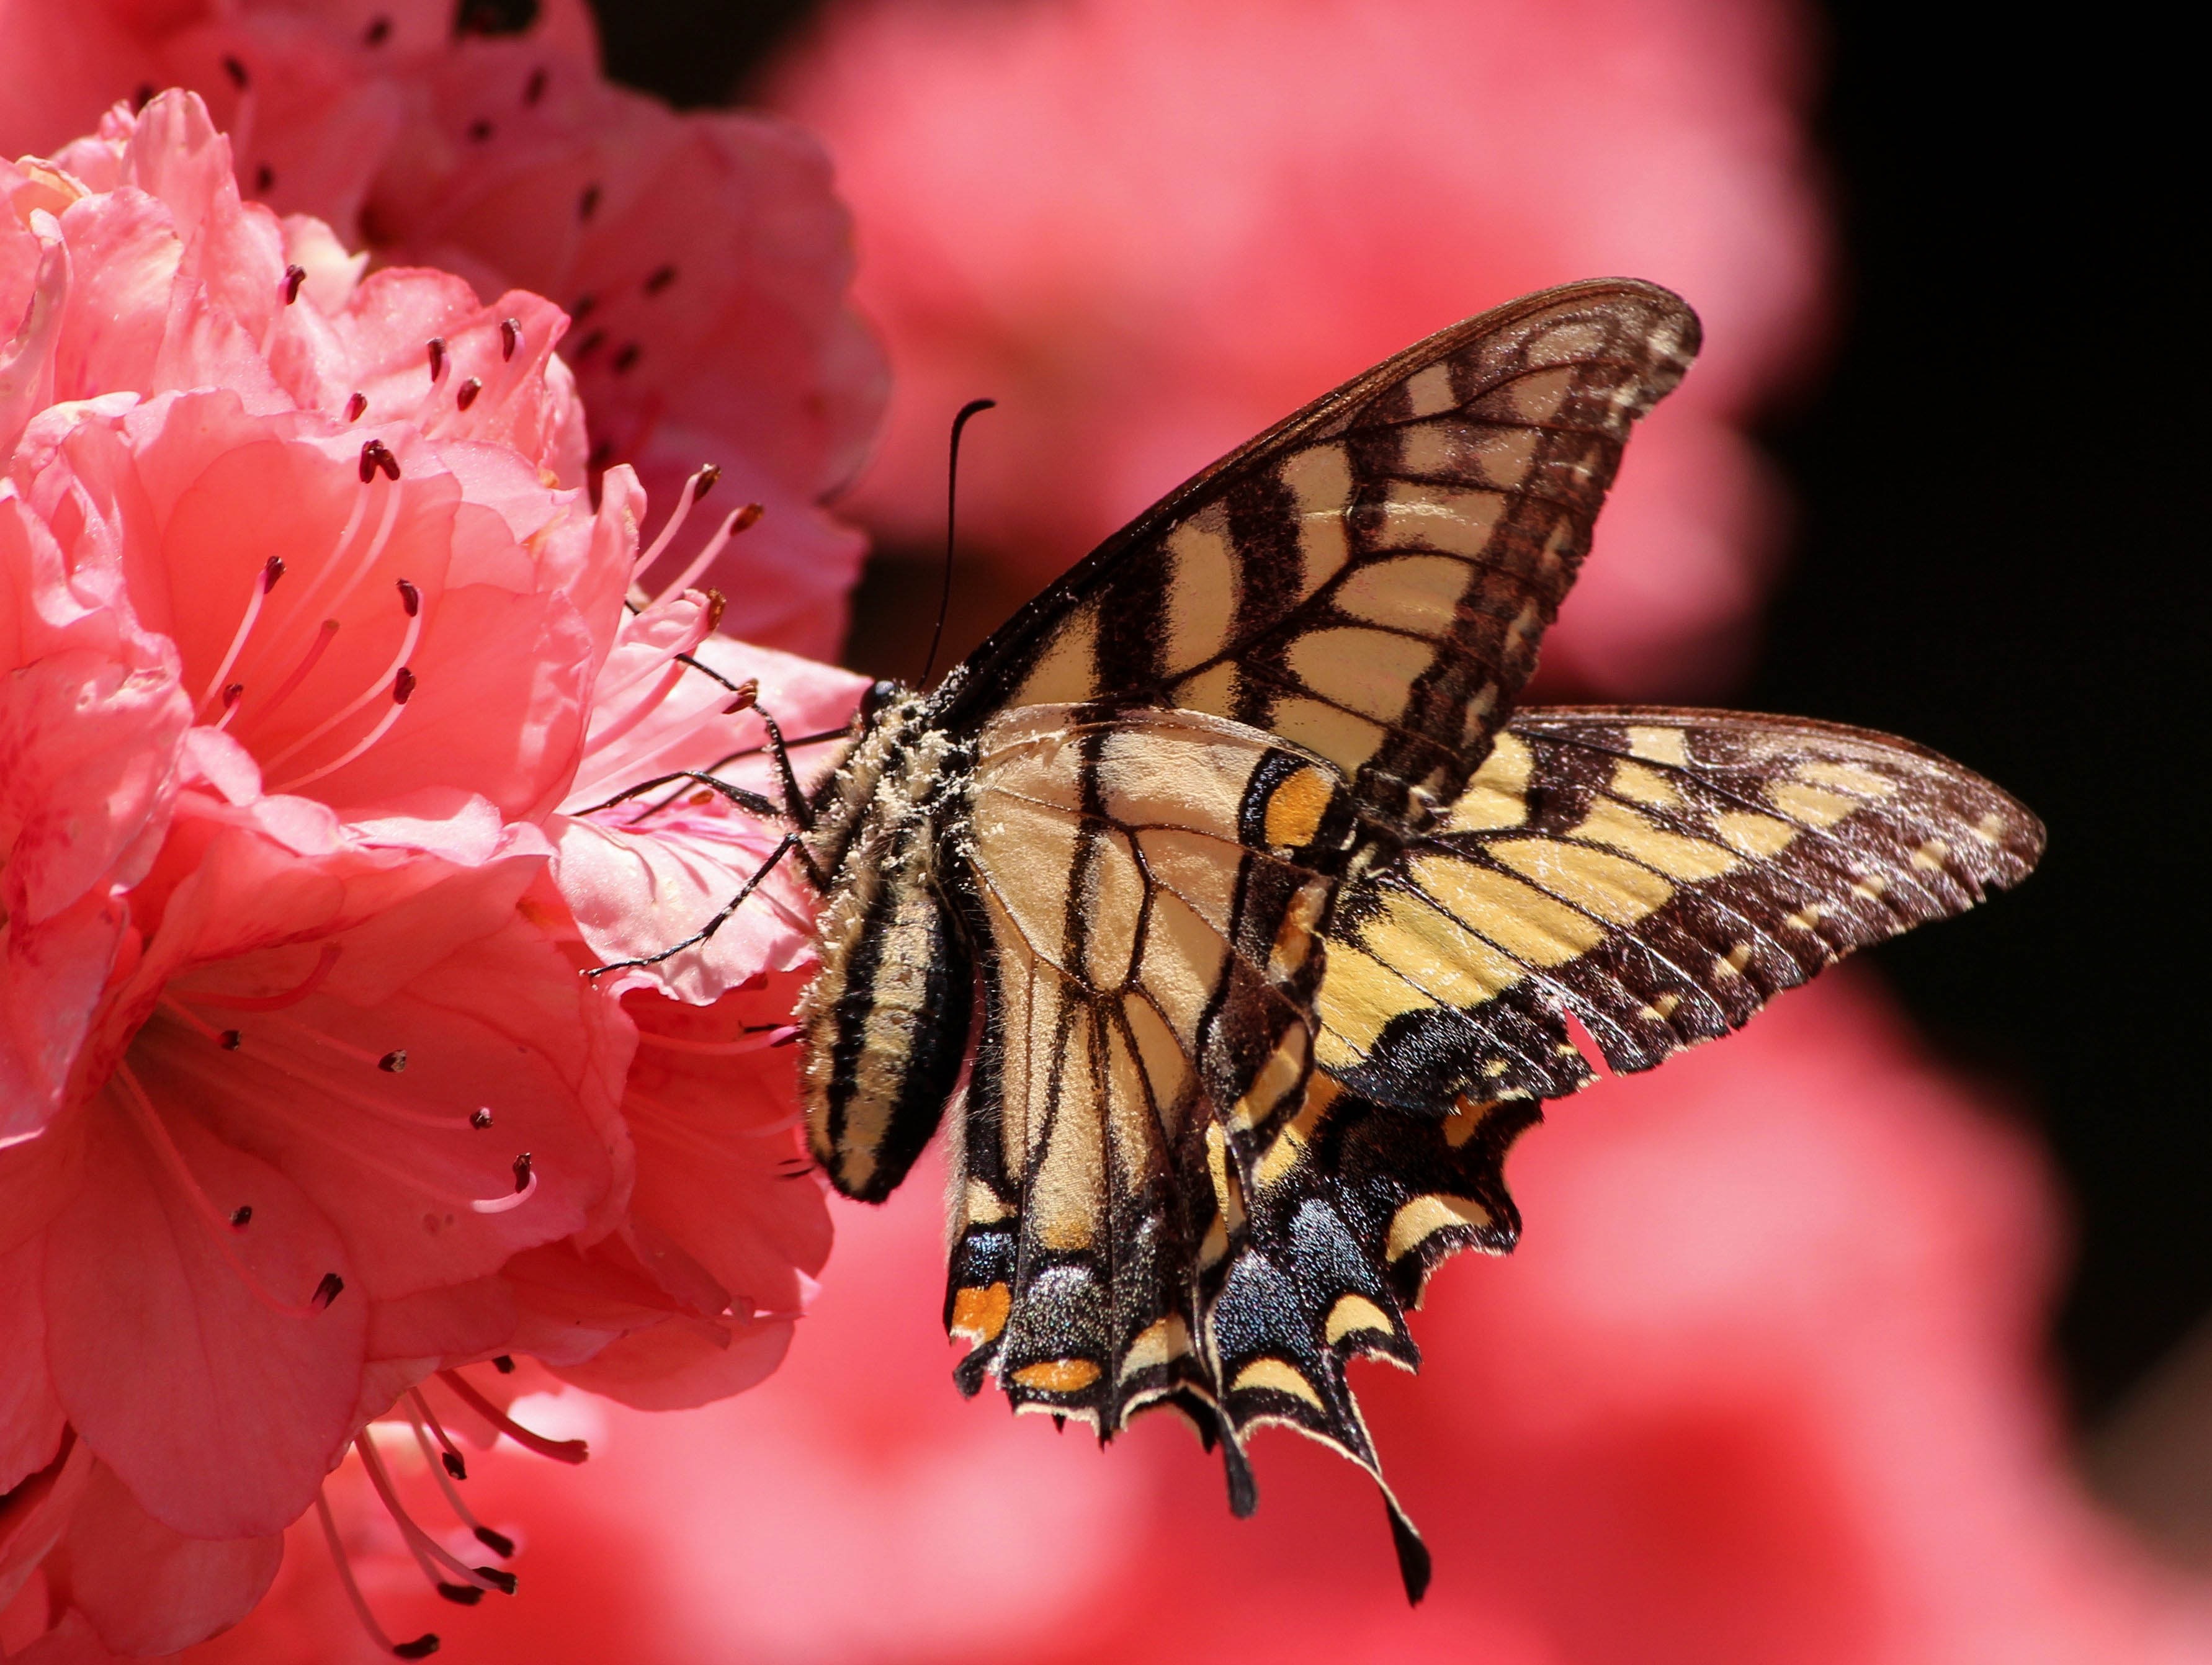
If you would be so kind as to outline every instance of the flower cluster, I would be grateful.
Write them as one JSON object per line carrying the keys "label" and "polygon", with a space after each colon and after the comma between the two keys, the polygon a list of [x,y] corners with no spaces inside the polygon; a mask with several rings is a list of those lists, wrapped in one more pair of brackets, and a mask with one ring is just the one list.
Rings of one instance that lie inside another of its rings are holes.
{"label": "flower cluster", "polygon": [[702,459],[720,466],[726,488],[768,511],[743,556],[709,576],[724,590],[731,633],[794,652],[826,657],[836,649],[864,543],[820,506],[848,482],[863,458],[886,392],[882,358],[845,299],[852,262],[846,212],[830,191],[828,160],[811,137],[775,118],[728,112],[679,115],[599,76],[592,25],[580,0],[545,0],[526,33],[488,35],[452,0],[186,0],[155,6],[87,0],[82,4],[0,8],[0,155],[48,151],[87,129],[109,104],[176,85],[199,92],[234,143],[238,177],[249,197],[281,212],[313,215],[380,262],[426,264],[460,275],[484,295],[520,287],[556,301],[575,322],[563,349],[589,413],[586,453],[592,475],[626,462],[664,510]]}
{"label": "flower cluster", "polygon": [[[589,428],[557,344],[571,320],[538,295],[511,289],[489,302],[454,275],[364,264],[326,224],[241,199],[229,143],[196,94],[173,91],[108,113],[96,135],[0,173],[0,1646],[74,1626],[117,1653],[171,1652],[237,1619],[274,1576],[282,1537],[350,1446],[398,1511],[368,1423],[397,1413],[428,1443],[495,1427],[532,1443],[501,1408],[538,1368],[639,1407],[692,1405],[742,1389],[775,1368],[828,1242],[828,1219],[798,1146],[786,1014],[806,950],[807,902],[780,869],[727,928],[669,958],[761,866],[776,829],[684,774],[714,769],[771,793],[763,709],[800,735],[842,728],[857,679],[716,634],[724,598],[692,580],[761,510],[743,505],[656,598],[638,586],[716,477],[693,475],[659,540],[641,548],[641,488],[619,462],[587,486]],[[416,1559],[457,1599],[512,1585],[399,1514]]]}

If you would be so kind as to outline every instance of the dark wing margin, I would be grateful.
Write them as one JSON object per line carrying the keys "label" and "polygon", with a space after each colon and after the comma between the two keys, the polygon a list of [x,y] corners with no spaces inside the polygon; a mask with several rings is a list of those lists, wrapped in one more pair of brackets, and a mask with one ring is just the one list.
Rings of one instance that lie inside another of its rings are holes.
{"label": "dark wing margin", "polygon": [[1402,860],[1345,887],[1328,930],[1316,1062],[1354,1091],[1433,1115],[1461,1096],[1559,1097],[1592,1079],[1563,1021],[1572,1012],[1616,1071],[1648,1070],[1680,1048],[1740,1028],[1765,1002],[1849,952],[1966,908],[2026,877],[2043,849],[2044,829],[2023,805],[1972,771],[1909,742],[1837,725],[1720,711],[1606,708],[1531,709],[1516,714],[1479,773],[1434,832],[1409,846]]}
{"label": "dark wing margin", "polygon": [[1669,291],[1632,280],[1597,280],[1538,294],[1443,330],[1299,411],[1171,494],[1030,603],[949,679],[933,701],[935,721],[972,731],[995,710],[1030,704],[1109,701],[1180,706],[1273,730],[1340,767],[1366,813],[1416,829],[1462,788],[1534,665],[1537,644],[1573,580],[1632,424],[1679,382],[1699,343],[1696,316]]}

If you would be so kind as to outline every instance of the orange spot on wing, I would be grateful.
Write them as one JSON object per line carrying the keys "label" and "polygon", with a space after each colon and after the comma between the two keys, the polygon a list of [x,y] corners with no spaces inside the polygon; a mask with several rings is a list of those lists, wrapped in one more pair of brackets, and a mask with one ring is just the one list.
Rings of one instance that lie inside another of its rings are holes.
{"label": "orange spot on wing", "polygon": [[1079,1359],[1061,1359],[1028,1365],[1012,1373],[1018,1385],[1040,1391],[1060,1393],[1076,1393],[1093,1384],[1102,1374],[1100,1366],[1092,1361]]}
{"label": "orange spot on wing", "polygon": [[1004,1328],[1011,1308],[1011,1293],[1008,1285],[1000,1281],[985,1288],[964,1287],[956,1293],[949,1330],[951,1334],[964,1336],[981,1345],[996,1338]]}

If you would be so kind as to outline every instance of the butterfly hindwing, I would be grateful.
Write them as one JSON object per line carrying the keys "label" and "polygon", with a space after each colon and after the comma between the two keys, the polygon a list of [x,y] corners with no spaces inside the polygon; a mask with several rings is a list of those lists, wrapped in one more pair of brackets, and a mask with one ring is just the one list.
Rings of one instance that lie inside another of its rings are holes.
{"label": "butterfly hindwing", "polygon": [[1412,1109],[1438,1113],[1460,1096],[1558,1097],[1587,1082],[1590,1066],[1569,1037],[1563,1014],[1572,1012],[1615,1070],[1649,1069],[1681,1047],[1729,1032],[1777,993],[1802,982],[1843,954],[1964,908],[2027,873],[2041,848],[2041,825],[2016,801],[1972,773],[1907,742],[1835,725],[1718,711],[1561,708],[1518,712],[1451,811],[1398,861],[1346,888],[1333,918],[1316,1050],[1321,1065],[1349,1086]]}
{"label": "butterfly hindwing", "polygon": [[946,720],[979,722],[994,708],[1097,700],[1166,704],[1211,713],[1274,732],[1337,764],[1365,814],[1414,827],[1456,795],[1534,665],[1537,643],[1572,580],[1632,424],[1680,380],[1698,344],[1697,319],[1678,298],[1648,283],[1607,279],[1545,292],[1443,331],[1291,416],[1168,496],[1024,610],[947,683]]}
{"label": "butterfly hindwing", "polygon": [[964,1108],[949,1311],[954,1330],[976,1344],[963,1380],[991,1370],[1018,1402],[1088,1419],[1110,1435],[1134,1407],[1171,1394],[1212,1395],[1212,1374],[1197,1352],[1205,1289],[1241,1216],[1239,1150],[1296,1112],[1310,1066],[1310,1011],[1322,969],[1316,938],[1353,829],[1347,793],[1328,766],[1243,726],[1175,709],[1048,706],[1019,708],[984,730],[971,789],[967,859],[975,879],[973,932],[984,943],[985,1021]]}

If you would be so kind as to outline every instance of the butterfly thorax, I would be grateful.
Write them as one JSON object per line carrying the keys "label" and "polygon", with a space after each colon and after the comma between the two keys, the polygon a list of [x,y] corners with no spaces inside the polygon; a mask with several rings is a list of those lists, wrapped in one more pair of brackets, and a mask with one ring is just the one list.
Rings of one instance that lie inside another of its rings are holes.
{"label": "butterfly thorax", "polygon": [[930,720],[930,702],[911,690],[897,690],[870,715],[817,799],[808,846],[827,883],[820,932],[821,969],[799,1009],[805,1041],[802,1086],[813,1153],[841,1191],[878,1201],[897,1184],[934,1130],[965,1052],[972,996],[972,961],[945,899],[951,890],[949,829],[958,824],[973,760],[967,748]]}

